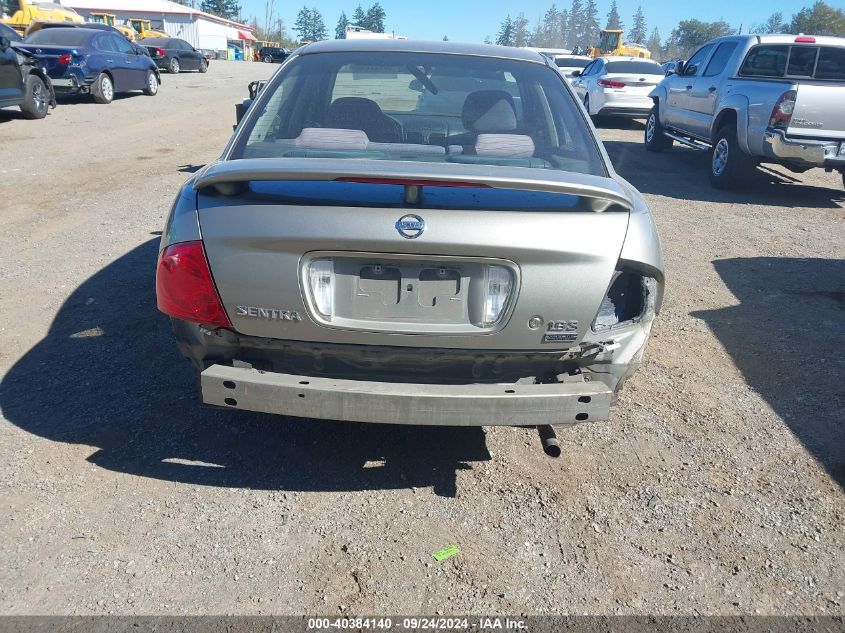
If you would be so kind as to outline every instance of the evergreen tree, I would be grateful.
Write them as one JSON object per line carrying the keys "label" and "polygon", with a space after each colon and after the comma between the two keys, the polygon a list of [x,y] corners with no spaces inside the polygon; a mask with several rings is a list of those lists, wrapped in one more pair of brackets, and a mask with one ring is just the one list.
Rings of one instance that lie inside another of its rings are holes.
{"label": "evergreen tree", "polygon": [[514,40],[513,45],[517,47],[523,47],[528,45],[529,35],[528,28],[529,22],[524,13],[520,13],[513,22],[514,36]]}
{"label": "evergreen tree", "polygon": [[509,14],[504,21],[503,21],[496,39],[496,44],[504,46],[513,46],[515,41],[514,22]]}
{"label": "evergreen tree", "polygon": [[559,31],[559,37],[560,47],[570,49],[572,48],[572,44],[569,38],[569,27],[570,17],[569,13],[566,9],[560,10],[558,33]]}
{"label": "evergreen tree", "polygon": [[311,14],[312,37],[308,39],[314,41],[318,41],[328,39],[328,31],[321,13],[316,7],[312,7]]}
{"label": "evergreen tree", "polygon": [[449,41],[448,35],[444,35],[442,41]]}
{"label": "evergreen tree", "polygon": [[242,11],[241,6],[237,0],[202,0],[200,7],[202,11],[228,19],[234,20],[238,20]]}
{"label": "evergreen tree", "polygon": [[327,39],[328,33],[321,12],[315,7],[310,9],[304,6],[298,13],[294,26],[294,30],[297,34],[300,40],[317,41]]}
{"label": "evergreen tree", "polygon": [[380,2],[376,1],[367,11],[366,16],[367,29],[374,32],[383,33],[385,30],[385,23],[386,13]]}
{"label": "evergreen tree", "polygon": [[624,29],[618,10],[616,0],[612,0],[611,3],[609,12],[607,15],[607,22],[606,29]]}
{"label": "evergreen tree", "polygon": [[639,6],[633,18],[633,26],[629,35],[630,41],[637,43],[644,43],[647,37],[646,22],[641,6]]}
{"label": "evergreen tree", "polygon": [[584,10],[581,0],[572,0],[571,7],[569,13],[569,22],[567,32],[567,39],[568,47],[573,49],[581,46],[584,18]]}
{"label": "evergreen tree", "polygon": [[651,52],[653,58],[660,58],[661,54],[661,38],[658,29],[655,27],[645,43],[646,48]]}
{"label": "evergreen tree", "polygon": [[582,27],[582,37],[579,43],[583,48],[588,48],[597,44],[599,35],[600,27],[598,19],[598,9],[595,0],[588,0],[584,9],[584,21]]}
{"label": "evergreen tree", "polygon": [[349,21],[344,11],[342,12],[336,26],[335,33],[335,39],[346,39],[346,28],[349,24]]}
{"label": "evergreen tree", "polygon": [[366,28],[367,21],[367,17],[363,9],[359,3],[354,12],[351,23],[356,26],[363,28]]}

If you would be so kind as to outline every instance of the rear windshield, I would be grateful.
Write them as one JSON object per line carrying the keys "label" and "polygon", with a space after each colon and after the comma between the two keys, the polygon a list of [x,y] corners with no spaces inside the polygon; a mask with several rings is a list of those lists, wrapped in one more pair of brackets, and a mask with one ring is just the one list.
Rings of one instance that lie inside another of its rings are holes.
{"label": "rear windshield", "polygon": [[171,41],[169,38],[145,38],[141,40],[144,46],[150,45],[155,46],[166,46],[170,45]]}
{"label": "rear windshield", "polygon": [[634,61],[613,61],[606,64],[607,73],[623,73],[642,74],[665,75],[662,66],[654,62]]}
{"label": "rear windshield", "polygon": [[573,97],[565,88],[560,75],[544,65],[531,62],[446,54],[344,52],[300,55],[263,90],[258,110],[249,118],[231,157],[237,158],[290,157],[356,158],[494,165],[562,170],[603,176],[607,174],[597,144]]}
{"label": "rear windshield", "polygon": [[558,67],[579,68],[583,68],[593,61],[592,59],[566,58],[555,58],[555,63]]}
{"label": "rear windshield", "polygon": [[73,28],[50,28],[48,29],[42,29],[26,37],[24,41],[28,43],[45,45],[66,46],[71,47],[84,46],[92,36],[92,32]]}
{"label": "rear windshield", "polygon": [[739,72],[741,76],[781,78],[785,77],[808,78],[839,81],[845,81],[845,47],[801,45],[759,45],[750,50]]}

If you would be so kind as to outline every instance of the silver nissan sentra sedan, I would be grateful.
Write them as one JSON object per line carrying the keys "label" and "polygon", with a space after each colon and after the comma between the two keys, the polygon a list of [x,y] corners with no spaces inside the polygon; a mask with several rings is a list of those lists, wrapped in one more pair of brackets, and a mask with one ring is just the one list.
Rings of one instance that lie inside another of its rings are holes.
{"label": "silver nissan sentra sedan", "polygon": [[549,60],[534,51],[441,42],[343,40],[312,43],[294,52],[252,102],[220,159],[195,174],[177,196],[163,234],[156,278],[158,308],[172,318],[179,349],[198,371],[204,404],[321,419],[424,425],[548,425],[607,419],[613,397],[639,366],[663,294],[664,276],[660,245],[653,220],[640,193],[616,174],[580,102]]}

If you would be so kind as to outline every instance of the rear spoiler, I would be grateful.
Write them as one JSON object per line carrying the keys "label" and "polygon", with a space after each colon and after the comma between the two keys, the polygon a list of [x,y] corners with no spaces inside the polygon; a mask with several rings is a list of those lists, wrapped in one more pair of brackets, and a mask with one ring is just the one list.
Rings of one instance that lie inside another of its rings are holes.
{"label": "rear spoiler", "polygon": [[236,195],[244,190],[250,181],[332,181],[403,185],[406,189],[406,202],[413,203],[419,200],[419,188],[427,186],[460,187],[480,187],[573,195],[582,199],[586,207],[595,212],[614,211],[629,211],[634,204],[620,185],[613,179],[571,172],[533,168],[377,160],[309,158],[261,158],[251,159],[224,160],[209,164],[195,174],[192,187],[197,191],[213,188],[222,195]]}

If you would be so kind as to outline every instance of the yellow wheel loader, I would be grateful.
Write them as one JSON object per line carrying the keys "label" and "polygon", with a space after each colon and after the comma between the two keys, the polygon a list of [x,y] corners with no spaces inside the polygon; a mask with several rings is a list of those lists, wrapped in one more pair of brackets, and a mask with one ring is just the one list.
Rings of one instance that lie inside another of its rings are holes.
{"label": "yellow wheel loader", "polygon": [[651,53],[645,47],[640,44],[632,43],[623,43],[623,31],[619,29],[605,29],[600,32],[600,37],[597,46],[588,49],[587,53],[590,57],[613,56],[628,56],[644,58],[651,58]]}
{"label": "yellow wheel loader", "polygon": [[84,23],[83,18],[71,8],[64,7],[57,3],[40,1],[36,2],[31,2],[27,0],[0,0],[0,22],[10,26],[24,36],[28,27],[35,22],[44,23],[68,22],[73,23]]}

